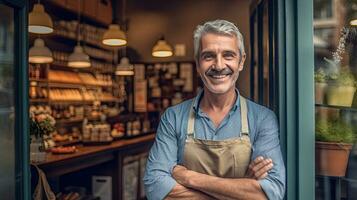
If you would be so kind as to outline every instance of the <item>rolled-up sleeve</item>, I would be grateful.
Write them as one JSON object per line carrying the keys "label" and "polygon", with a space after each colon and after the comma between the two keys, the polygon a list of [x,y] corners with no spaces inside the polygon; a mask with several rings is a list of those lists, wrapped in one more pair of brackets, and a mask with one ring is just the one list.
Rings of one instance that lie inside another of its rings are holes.
{"label": "rolled-up sleeve", "polygon": [[171,173],[172,169],[176,164],[178,155],[177,154],[178,150],[176,134],[171,123],[172,123],[172,119],[170,119],[168,114],[169,110],[168,110],[162,115],[160,123],[158,127],[155,140],[153,145],[150,151],[146,166],[145,175],[143,180],[147,197],[150,200],[159,200],[164,199],[177,183],[172,177]]}
{"label": "rolled-up sleeve", "polygon": [[285,181],[286,183],[285,175],[286,177],[285,167],[280,147],[279,138],[279,132],[278,123],[275,114],[271,110],[267,110],[266,115],[262,115],[263,117],[258,126],[258,134],[255,141],[253,145],[253,154],[252,158],[254,159],[258,156],[262,156],[266,158],[271,158],[274,164],[272,170],[268,171],[268,175],[265,179],[259,180],[259,184],[267,196],[271,200],[279,200],[284,198],[285,192]]}

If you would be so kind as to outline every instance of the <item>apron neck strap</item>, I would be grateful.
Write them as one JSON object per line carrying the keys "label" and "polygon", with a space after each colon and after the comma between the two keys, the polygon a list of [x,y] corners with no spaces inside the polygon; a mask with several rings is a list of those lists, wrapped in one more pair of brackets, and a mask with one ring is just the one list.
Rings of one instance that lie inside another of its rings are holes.
{"label": "apron neck strap", "polygon": [[248,118],[247,106],[246,99],[244,97],[240,96],[241,119],[241,134],[249,135]]}
{"label": "apron neck strap", "polygon": [[194,98],[190,109],[188,121],[187,130],[187,135],[189,136],[193,136],[194,138],[194,129],[195,117],[194,108],[193,110],[195,99],[197,98]]}
{"label": "apron neck strap", "polygon": [[[241,119],[241,134],[248,135],[249,135],[248,121],[247,106],[246,100],[244,97],[240,96],[239,95],[240,101]],[[193,108],[194,106],[195,98],[194,98],[190,109],[188,121],[187,130],[187,135],[195,137],[194,129],[195,119],[195,113]]]}

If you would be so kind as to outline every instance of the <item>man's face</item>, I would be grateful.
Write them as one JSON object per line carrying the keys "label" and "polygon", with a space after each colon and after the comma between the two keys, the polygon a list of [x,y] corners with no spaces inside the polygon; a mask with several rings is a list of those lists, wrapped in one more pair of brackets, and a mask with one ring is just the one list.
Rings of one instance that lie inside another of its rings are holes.
{"label": "man's face", "polygon": [[245,55],[240,56],[238,46],[238,41],[237,37],[209,33],[202,36],[201,41],[201,45],[202,49],[199,56],[199,62],[197,68],[198,73],[200,74],[201,78],[205,85],[212,93],[217,94],[222,94],[227,92],[234,87],[239,75],[239,72],[243,69],[243,65],[245,60]]}

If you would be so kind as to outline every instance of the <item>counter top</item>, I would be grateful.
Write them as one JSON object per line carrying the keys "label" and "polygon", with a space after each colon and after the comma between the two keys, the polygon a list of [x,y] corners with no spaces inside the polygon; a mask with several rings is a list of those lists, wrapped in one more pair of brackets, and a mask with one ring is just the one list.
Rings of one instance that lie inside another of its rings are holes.
{"label": "counter top", "polygon": [[144,143],[152,142],[155,137],[155,133],[144,135],[129,139],[122,139],[115,141],[110,144],[104,145],[88,146],[82,145],[77,145],[77,152],[70,154],[54,154],[50,152],[46,154],[46,161],[38,163],[31,163],[36,165],[48,173],[49,176],[53,176],[60,175],[92,166],[109,161],[113,160],[115,158],[115,154],[112,152],[116,152],[120,150],[124,150],[133,146],[140,145]]}

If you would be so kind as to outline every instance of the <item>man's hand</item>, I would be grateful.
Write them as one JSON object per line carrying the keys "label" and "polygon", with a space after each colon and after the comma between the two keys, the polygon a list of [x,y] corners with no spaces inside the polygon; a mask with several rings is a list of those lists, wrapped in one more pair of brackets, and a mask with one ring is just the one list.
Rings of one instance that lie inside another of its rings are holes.
{"label": "man's hand", "polygon": [[185,184],[188,183],[189,179],[189,174],[190,170],[189,170],[185,167],[181,165],[176,165],[173,170],[172,174],[175,180],[179,183],[183,185],[187,185]]}
{"label": "man's hand", "polygon": [[[204,174],[189,170],[185,167],[180,165],[176,165],[172,171],[172,175],[175,180],[185,188],[204,193],[206,195],[205,199],[235,200],[236,199],[247,199],[266,200],[267,198],[260,185],[255,179],[251,178],[222,178]],[[258,164],[261,162],[257,162]]]}
{"label": "man's hand", "polygon": [[272,169],[273,165],[273,163],[271,159],[269,158],[264,159],[262,156],[258,156],[255,160],[250,163],[246,173],[246,177],[258,180],[265,178],[268,175],[268,171]]}
{"label": "man's hand", "polygon": [[180,165],[176,165],[173,170],[172,175],[177,182],[178,183],[165,199],[166,200],[171,200],[178,199],[182,200],[186,199],[193,200],[217,200],[214,197],[202,192],[201,191],[186,187],[190,182],[190,176],[194,175],[196,173],[193,171],[189,170],[185,167]]}

